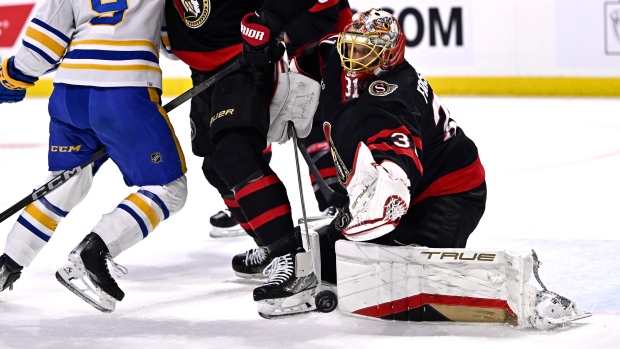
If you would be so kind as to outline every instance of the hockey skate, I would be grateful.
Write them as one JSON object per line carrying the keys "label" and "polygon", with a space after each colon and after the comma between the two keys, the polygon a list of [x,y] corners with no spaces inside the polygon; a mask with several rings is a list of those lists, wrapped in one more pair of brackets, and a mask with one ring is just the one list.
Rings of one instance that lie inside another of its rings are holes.
{"label": "hockey skate", "polygon": [[269,255],[265,247],[258,247],[249,250],[244,253],[238,254],[233,257],[232,263],[232,267],[236,275],[242,278],[257,279],[263,279],[267,277],[263,272],[267,266],[271,263],[273,259]]}
{"label": "hockey skate", "polygon": [[318,279],[313,271],[311,255],[300,249],[280,257],[274,258],[264,272],[268,276],[268,280],[261,286],[255,289],[253,293],[254,300],[258,302],[258,311],[260,316],[267,319],[270,319],[306,313],[316,310],[315,298]]}
{"label": "hockey skate", "polygon": [[57,271],[56,276],[58,281],[82,299],[95,308],[103,312],[112,312],[115,308],[116,301],[121,301],[124,297],[124,293],[118,286],[115,280],[111,275],[108,267],[108,263],[115,271],[126,274],[127,270],[114,262],[109,254],[109,250],[101,238],[96,233],[90,233],[83,241],[74,248],[68,256],[69,262]]}
{"label": "hockey skate", "polygon": [[210,222],[212,229],[210,232],[210,237],[215,238],[231,237],[247,235],[245,231],[233,217],[228,209],[225,209],[210,217]]}
{"label": "hockey skate", "polygon": [[538,291],[536,298],[536,304],[534,310],[534,315],[531,316],[530,321],[535,328],[542,330],[547,330],[574,321],[585,318],[590,317],[592,313],[584,311],[578,309],[573,301],[556,293],[549,291],[542,282],[538,274],[538,270],[541,264],[534,250],[532,250],[532,256],[534,261],[533,268],[533,272],[536,279],[542,288],[542,291]]}
{"label": "hockey skate", "polygon": [[11,258],[8,255],[4,254],[0,257],[0,292],[6,289],[13,290],[13,284],[16,280],[20,278],[23,267],[19,265]]}

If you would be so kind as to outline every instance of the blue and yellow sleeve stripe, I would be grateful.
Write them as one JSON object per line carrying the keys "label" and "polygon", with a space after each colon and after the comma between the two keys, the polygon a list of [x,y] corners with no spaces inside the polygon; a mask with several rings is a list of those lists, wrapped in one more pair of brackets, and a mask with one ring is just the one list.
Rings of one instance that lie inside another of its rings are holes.
{"label": "blue and yellow sleeve stripe", "polygon": [[36,53],[49,63],[53,65],[59,61],[63,55],[70,42],[69,37],[42,21],[34,17],[27,29],[22,42],[25,47]]}

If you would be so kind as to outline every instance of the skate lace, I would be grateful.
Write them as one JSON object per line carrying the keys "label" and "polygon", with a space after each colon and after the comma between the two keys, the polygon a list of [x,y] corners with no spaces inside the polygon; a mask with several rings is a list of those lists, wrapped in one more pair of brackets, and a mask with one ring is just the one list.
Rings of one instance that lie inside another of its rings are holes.
{"label": "skate lace", "polygon": [[280,285],[287,281],[293,274],[294,270],[293,258],[291,254],[288,254],[283,256],[274,258],[272,262],[267,266],[263,272],[264,275],[268,276],[268,279],[264,285],[274,284],[275,285]]}
{"label": "skate lace", "polygon": [[253,265],[257,265],[261,263],[266,259],[267,255],[266,250],[265,248],[259,248],[261,247],[253,249],[247,251],[246,254],[245,265],[248,266]]}
{"label": "skate lace", "polygon": [[109,254],[107,254],[105,258],[106,258],[107,264],[106,262],[106,267],[109,272],[109,267],[112,267],[111,268],[114,273],[116,277],[121,278],[123,274],[124,275],[128,273],[128,272],[127,268],[115,262]]}

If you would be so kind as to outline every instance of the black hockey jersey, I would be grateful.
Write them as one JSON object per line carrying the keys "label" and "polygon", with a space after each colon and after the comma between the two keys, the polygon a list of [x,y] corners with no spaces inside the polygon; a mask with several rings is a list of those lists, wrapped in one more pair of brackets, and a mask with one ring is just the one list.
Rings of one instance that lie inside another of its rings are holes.
{"label": "black hockey jersey", "polygon": [[205,71],[212,71],[242,52],[242,40],[240,30],[240,23],[244,16],[261,8],[279,18],[286,24],[308,11],[318,0],[302,0],[288,1],[266,0],[246,0],[242,1],[226,0],[166,0],[165,7],[165,15],[168,34],[172,51],[177,57],[194,69]]}
{"label": "black hockey jersey", "polygon": [[450,117],[449,113],[426,80],[407,62],[367,81],[359,74],[351,74],[341,68],[339,54],[332,48],[322,71],[322,90],[317,115],[323,118],[325,135],[330,144],[340,181],[344,186],[353,167],[358,143],[363,142],[369,147],[377,163],[387,160],[395,162],[405,170],[411,182],[411,206],[427,197],[464,192],[480,186],[485,181],[485,173],[475,145]]}

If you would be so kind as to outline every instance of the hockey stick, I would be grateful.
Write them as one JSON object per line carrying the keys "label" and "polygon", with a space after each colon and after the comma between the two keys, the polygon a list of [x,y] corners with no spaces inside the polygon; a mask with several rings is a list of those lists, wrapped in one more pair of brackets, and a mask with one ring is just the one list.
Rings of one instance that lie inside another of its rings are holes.
{"label": "hockey stick", "polygon": [[[27,196],[0,214],[0,223],[19,211],[31,203],[48,194],[60,186],[79,173],[85,168],[106,154],[105,147],[96,151],[91,159],[87,162],[72,169],[64,171],[42,186],[33,191],[33,193]],[[173,110],[182,104],[205,90],[224,77],[241,67],[242,63],[238,60],[233,63],[203,82],[195,86],[162,107],[167,113]]]}
{"label": "hockey stick", "polygon": [[318,311],[326,313],[333,311],[337,305],[337,296],[331,291],[327,290],[323,290],[322,284],[320,258],[320,244],[317,237],[315,240],[313,245],[310,235],[310,231],[308,225],[308,220],[305,207],[305,202],[303,194],[303,190],[300,167],[298,155],[298,148],[299,142],[293,122],[288,122],[288,130],[289,134],[293,140],[298,183],[302,210],[303,222],[306,233],[306,243],[311,256],[314,272],[318,280],[318,283],[316,288],[315,303]]}
{"label": "hockey stick", "polygon": [[335,206],[339,208],[345,207],[348,203],[348,196],[335,192],[325,181],[314,163],[311,158],[306,148],[296,136],[294,140],[296,150],[298,147],[302,156],[306,162],[310,171],[315,178],[317,184],[321,193],[330,206]]}

